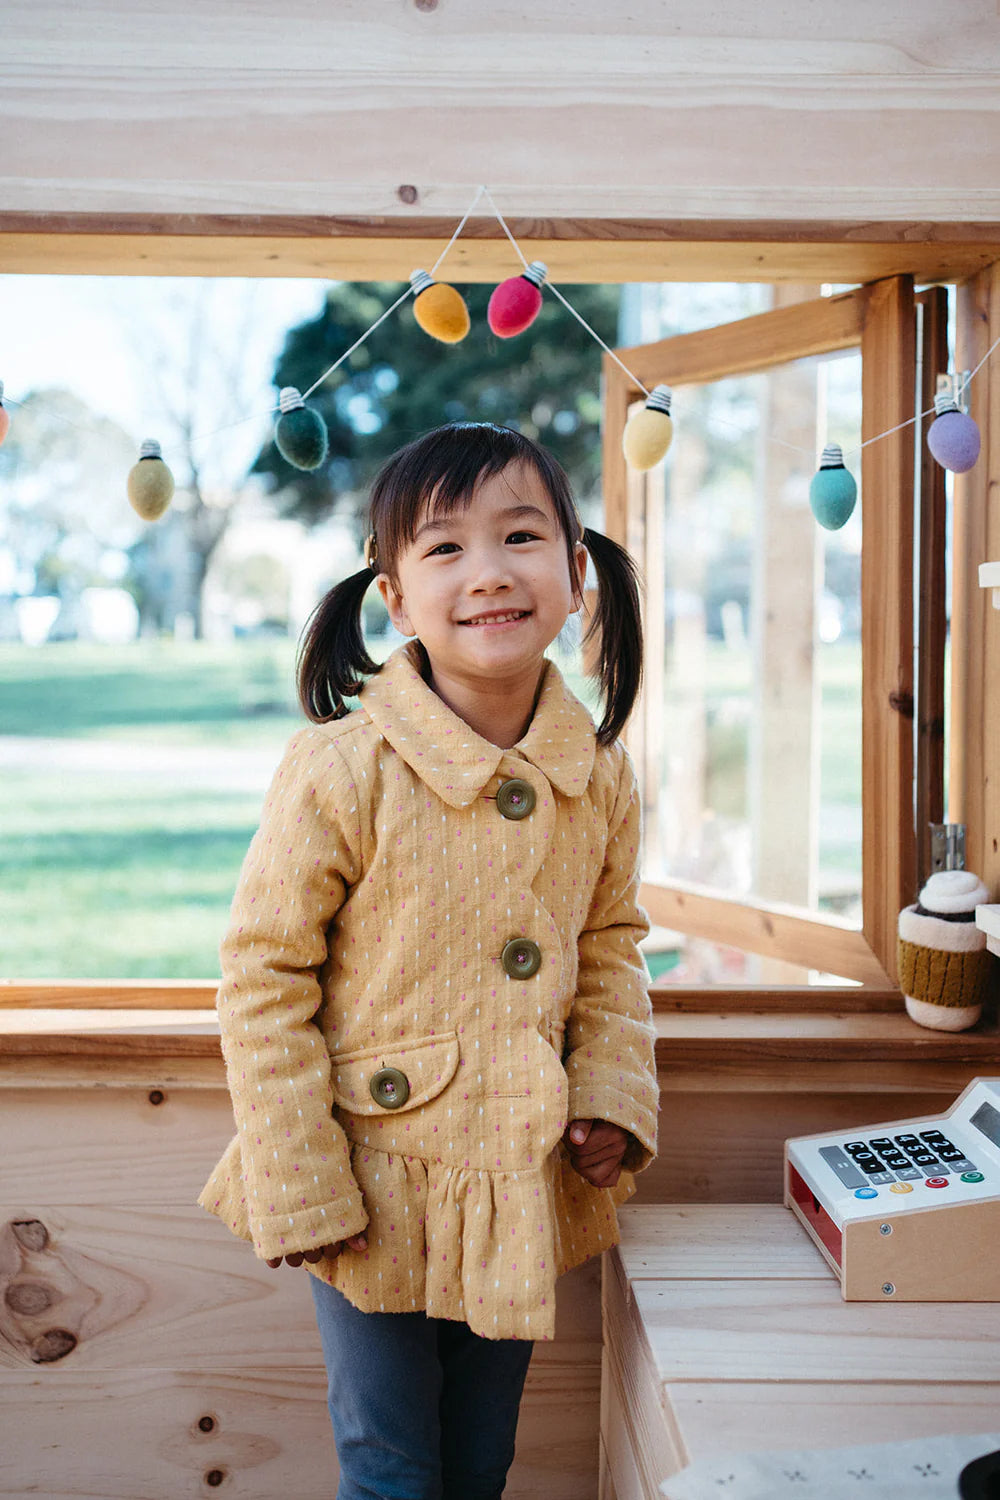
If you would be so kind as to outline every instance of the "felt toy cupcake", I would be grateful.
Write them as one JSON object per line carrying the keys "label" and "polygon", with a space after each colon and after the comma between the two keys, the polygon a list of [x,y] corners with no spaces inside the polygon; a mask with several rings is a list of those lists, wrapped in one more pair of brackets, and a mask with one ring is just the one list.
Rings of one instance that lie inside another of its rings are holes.
{"label": "felt toy cupcake", "polygon": [[976,1024],[982,1012],[992,955],[986,950],[986,935],[975,924],[975,907],[990,900],[988,889],[976,875],[963,869],[938,871],[930,877],[920,893],[917,903],[901,910],[898,921],[898,973],[908,1015],[919,1024],[934,1029],[958,1031]]}

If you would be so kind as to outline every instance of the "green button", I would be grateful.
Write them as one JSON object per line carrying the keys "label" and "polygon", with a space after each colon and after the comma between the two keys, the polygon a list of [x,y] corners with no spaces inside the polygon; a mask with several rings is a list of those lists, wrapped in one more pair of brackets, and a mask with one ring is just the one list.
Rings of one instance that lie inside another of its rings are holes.
{"label": "green button", "polygon": [[984,1181],[984,1174],[976,1171],[969,1171],[960,1175],[963,1182],[976,1183]]}
{"label": "green button", "polygon": [[512,778],[501,784],[496,795],[497,806],[502,815],[509,820],[519,820],[529,815],[534,809],[536,798],[534,789],[528,782],[520,778]]}
{"label": "green button", "polygon": [[387,1109],[395,1109],[405,1104],[411,1091],[406,1075],[396,1068],[385,1067],[373,1074],[369,1084],[371,1096],[378,1104]]}
{"label": "green button", "polygon": [[508,976],[514,979],[525,980],[533,976],[541,966],[541,951],[538,945],[531,940],[521,939],[511,939],[504,947],[501,954],[501,963]]}

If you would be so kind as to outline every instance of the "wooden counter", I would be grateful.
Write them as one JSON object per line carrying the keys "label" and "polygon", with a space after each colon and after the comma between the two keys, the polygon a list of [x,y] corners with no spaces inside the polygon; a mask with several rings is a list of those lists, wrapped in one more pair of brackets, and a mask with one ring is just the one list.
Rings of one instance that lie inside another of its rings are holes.
{"label": "wooden counter", "polygon": [[837,1447],[946,1433],[979,1433],[994,1429],[1000,1401],[1000,1304],[844,1304],[837,1281],[788,1210],[778,1204],[627,1206],[622,1211],[623,1244],[604,1258],[603,1306],[605,1343],[602,1382],[600,1500],[662,1500],[658,1483],[695,1460],[726,1453],[779,1448]]}

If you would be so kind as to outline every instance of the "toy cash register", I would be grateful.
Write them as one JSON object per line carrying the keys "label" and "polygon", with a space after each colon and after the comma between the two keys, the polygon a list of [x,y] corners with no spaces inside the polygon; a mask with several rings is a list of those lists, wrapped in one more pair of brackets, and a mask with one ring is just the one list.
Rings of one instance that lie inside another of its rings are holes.
{"label": "toy cash register", "polygon": [[790,1139],[785,1148],[785,1200],[838,1276],[845,1300],[962,1301],[1000,1301],[1000,1078],[973,1080],[944,1116],[905,1120],[843,1132]]}

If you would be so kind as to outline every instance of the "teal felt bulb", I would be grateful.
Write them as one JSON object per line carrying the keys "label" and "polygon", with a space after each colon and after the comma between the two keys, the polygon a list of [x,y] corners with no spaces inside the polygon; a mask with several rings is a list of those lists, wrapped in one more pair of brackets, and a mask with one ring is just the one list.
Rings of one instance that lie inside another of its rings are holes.
{"label": "teal felt bulb", "polygon": [[853,476],[843,464],[842,450],[839,445],[831,444],[824,448],[819,469],[810,483],[809,495],[810,505],[817,522],[827,530],[838,530],[847,522],[854,510],[857,498],[857,485]]}
{"label": "teal felt bulb", "polygon": [[298,390],[293,387],[282,388],[279,394],[280,416],[276,424],[274,437],[277,448],[288,463],[300,470],[309,471],[319,468],[326,458],[329,446],[327,427],[321,415],[313,409],[306,407]]}

